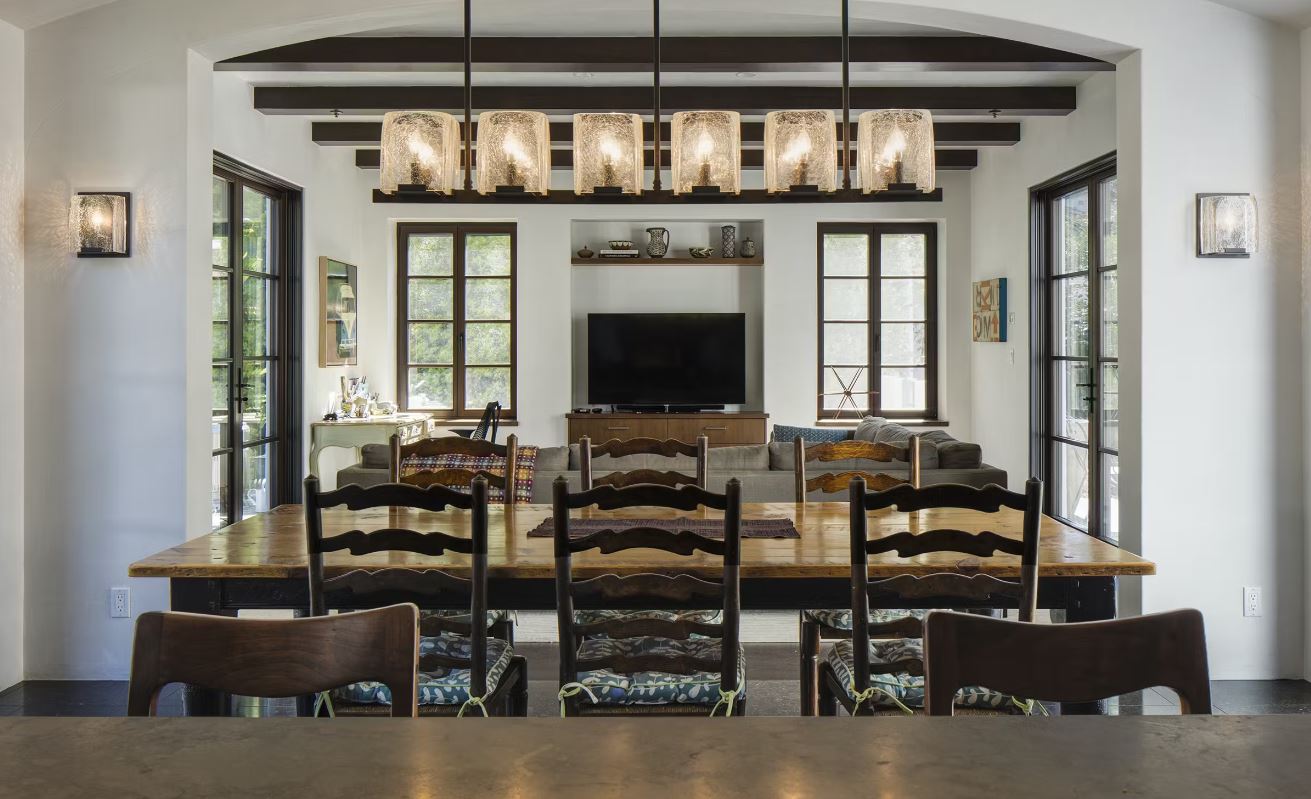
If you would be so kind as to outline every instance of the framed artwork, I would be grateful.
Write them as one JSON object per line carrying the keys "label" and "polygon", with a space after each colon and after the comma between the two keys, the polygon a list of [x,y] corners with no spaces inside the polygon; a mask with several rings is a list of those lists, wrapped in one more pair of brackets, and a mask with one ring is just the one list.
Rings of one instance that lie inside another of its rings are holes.
{"label": "framed artwork", "polygon": [[357,267],[328,257],[319,257],[320,312],[320,367],[353,366],[358,365],[358,327],[357,310],[358,286]]}
{"label": "framed artwork", "polygon": [[1006,278],[998,278],[973,283],[973,342],[1007,342],[1007,329]]}

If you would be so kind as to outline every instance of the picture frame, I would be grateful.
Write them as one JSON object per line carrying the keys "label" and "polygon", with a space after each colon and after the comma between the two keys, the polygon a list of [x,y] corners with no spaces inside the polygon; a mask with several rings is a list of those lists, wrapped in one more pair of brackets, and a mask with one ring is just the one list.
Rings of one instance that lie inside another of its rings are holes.
{"label": "picture frame", "polygon": [[319,302],[320,318],[319,367],[358,366],[358,267],[323,255],[319,259]]}
{"label": "picture frame", "polygon": [[1007,342],[1007,278],[996,278],[990,280],[978,281],[973,284],[973,310],[972,325],[974,342]]}

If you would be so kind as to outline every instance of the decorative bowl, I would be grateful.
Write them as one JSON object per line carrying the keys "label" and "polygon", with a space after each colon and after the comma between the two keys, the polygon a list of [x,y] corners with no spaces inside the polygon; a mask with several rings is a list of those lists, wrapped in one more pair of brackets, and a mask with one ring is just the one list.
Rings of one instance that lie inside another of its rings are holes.
{"label": "decorative bowl", "polygon": [[630,240],[610,240],[608,243],[611,249],[618,250],[626,250],[633,249],[633,242]]}
{"label": "decorative bowl", "polygon": [[689,247],[689,253],[692,258],[702,259],[712,257],[714,253],[713,248],[707,247]]}

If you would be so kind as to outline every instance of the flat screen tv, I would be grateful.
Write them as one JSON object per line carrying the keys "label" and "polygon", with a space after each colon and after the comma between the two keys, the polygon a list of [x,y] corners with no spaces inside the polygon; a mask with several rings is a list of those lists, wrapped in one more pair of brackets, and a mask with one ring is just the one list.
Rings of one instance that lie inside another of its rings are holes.
{"label": "flat screen tv", "polygon": [[726,404],[740,404],[746,402],[745,351],[745,314],[736,313],[642,313],[624,314],[602,313],[588,315],[588,402],[592,404],[712,406]]}

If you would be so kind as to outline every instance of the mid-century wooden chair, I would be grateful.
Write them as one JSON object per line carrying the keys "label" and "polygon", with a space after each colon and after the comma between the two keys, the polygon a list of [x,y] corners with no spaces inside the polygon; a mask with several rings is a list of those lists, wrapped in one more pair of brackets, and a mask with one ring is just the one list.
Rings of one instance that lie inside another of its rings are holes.
{"label": "mid-century wooden chair", "polygon": [[[861,476],[875,491],[906,484],[917,487],[921,484],[921,469],[919,436],[912,436],[906,447],[860,440],[820,443],[807,448],[802,436],[794,438],[795,497],[797,503],[804,503],[813,490],[828,493],[847,491],[853,478]],[[818,711],[818,660],[822,641],[851,638],[852,616],[849,608],[802,611],[800,619],[800,663],[801,715],[814,716]],[[882,464],[907,463],[909,468],[905,475],[859,470],[821,473],[807,478],[807,462],[830,463],[855,460]],[[876,613],[879,620],[899,619],[909,615],[923,617],[923,611],[881,610]]]}
{"label": "mid-century wooden chair", "polygon": [[1186,609],[1133,618],[1072,624],[1042,625],[937,611],[928,616],[924,646],[926,673],[926,706],[928,715],[953,715],[956,691],[967,686],[984,686],[1007,694],[1060,702],[1090,702],[1158,686],[1176,691],[1183,714],[1209,714],[1212,710],[1203,617],[1198,610]]}
{"label": "mid-century wooden chair", "polygon": [[159,693],[167,684],[178,683],[235,694],[272,698],[302,696],[361,681],[375,681],[388,687],[392,695],[391,716],[416,716],[416,666],[418,650],[417,608],[408,603],[331,617],[284,620],[256,620],[173,612],[146,612],[137,619],[129,685],[128,716],[155,716]]}
{"label": "mid-century wooden chair", "polygon": [[[745,713],[745,668],[739,640],[739,584],[741,517],[741,487],[737,478],[727,482],[725,494],[716,494],[695,486],[640,485],[622,488],[607,485],[571,494],[564,476],[553,484],[553,515],[556,569],[557,614],[560,640],[560,698],[562,715],[741,715]],[[609,573],[587,579],[574,579],[573,555],[594,550],[605,556],[633,549],[652,549],[684,556],[702,552],[721,560],[722,577],[717,583],[686,572],[620,576]],[[702,507],[723,511],[723,541],[689,530],[670,531],[634,521],[634,526],[600,530],[576,539],[570,536],[570,511],[594,506],[602,511],[640,506],[693,512]],[[579,622],[575,614],[575,602],[604,608],[690,605],[723,609],[720,623],[652,617]]]}
{"label": "mid-century wooden chair", "polygon": [[[949,484],[917,488],[905,484],[882,492],[867,492],[864,480],[856,477],[850,484],[852,585],[852,638],[836,642],[819,670],[819,715],[835,715],[838,702],[852,715],[871,715],[890,705],[905,713],[922,707],[924,690],[923,621],[915,617],[870,622],[870,595],[888,598],[900,604],[936,607],[975,604],[981,607],[996,607],[998,598],[1018,604],[1020,621],[1031,622],[1036,611],[1038,551],[1041,521],[1042,482],[1031,478],[1023,495],[992,485],[982,488]],[[1017,539],[990,531],[970,533],[948,528],[915,529],[869,540],[867,513],[891,508],[904,513],[947,508],[997,514],[1004,508],[1023,512],[1022,537]],[[904,559],[946,552],[985,558],[1001,553],[1020,557],[1020,579],[1005,579],[982,573],[967,575],[953,572],[923,575],[907,573],[871,582],[868,573],[868,555],[891,552]],[[985,686],[967,688],[956,701],[977,711],[1026,712],[1029,704]],[[880,678],[871,684],[871,674]]]}
{"label": "mid-century wooden chair", "polygon": [[[593,445],[589,437],[580,437],[579,445],[582,491],[604,485],[623,487],[641,484],[651,484],[675,487],[689,485],[706,488],[709,443],[707,436],[699,436],[694,445],[674,439],[635,438],[626,440],[612,439],[602,444]],[[671,458],[681,455],[696,457],[695,476],[676,471],[663,471],[647,468],[624,471],[615,471],[597,479],[593,477],[593,457],[607,455],[614,458],[636,455],[650,455]]]}
{"label": "mid-century wooden chair", "polygon": [[[392,483],[365,488],[354,484],[321,494],[316,476],[305,479],[304,493],[307,539],[310,608],[312,616],[326,616],[329,606],[351,610],[403,598],[440,606],[462,606],[461,616],[423,615],[417,620],[419,651],[418,705],[420,715],[463,715],[472,708],[486,714],[526,715],[527,694],[526,660],[515,654],[509,642],[488,635],[487,581],[488,537],[488,488],[486,478],[475,477],[469,494],[435,484],[426,488]],[[341,506],[353,511],[381,508],[415,509],[436,512],[451,508],[466,511],[469,537],[391,527],[367,533],[358,529],[325,537],[321,511]],[[357,556],[383,552],[407,552],[436,557],[451,552],[469,556],[471,576],[466,579],[438,569],[362,568],[332,577],[325,576],[323,554],[345,550]],[[386,685],[358,681],[334,685],[333,705],[336,712],[357,715],[383,714],[391,697]],[[356,646],[343,638],[341,646]]]}
{"label": "mid-century wooden chair", "polygon": [[[390,480],[394,482],[424,487],[438,485],[467,491],[473,478],[480,475],[486,478],[489,485],[503,491],[503,503],[507,506],[515,504],[514,482],[518,464],[518,443],[516,435],[510,434],[505,445],[497,445],[485,440],[471,439],[460,436],[443,436],[418,439],[409,443],[402,443],[398,435],[391,436]],[[476,460],[472,466],[431,469],[423,461],[446,456],[467,456]],[[419,470],[406,474],[402,474],[402,466],[412,459],[417,459]],[[493,465],[493,461],[504,459],[504,469]]]}

